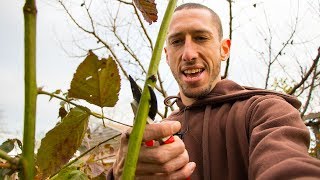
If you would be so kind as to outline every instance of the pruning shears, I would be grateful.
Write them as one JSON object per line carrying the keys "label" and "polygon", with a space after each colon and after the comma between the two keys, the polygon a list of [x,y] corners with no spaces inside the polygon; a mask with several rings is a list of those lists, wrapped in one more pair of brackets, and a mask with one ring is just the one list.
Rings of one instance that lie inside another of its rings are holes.
{"label": "pruning shears", "polygon": [[[157,113],[158,110],[157,105],[157,101],[156,96],[153,90],[150,86],[148,86],[150,94],[150,103],[148,116],[147,121],[148,125],[149,124],[157,123],[155,121],[155,117]],[[136,114],[139,102],[141,97],[142,91],[140,87],[138,85],[129,74],[129,79],[133,96],[134,101],[131,103],[131,107],[132,107],[134,113]],[[173,136],[169,136],[171,137],[166,137],[159,140],[160,144],[169,144],[175,141]],[[150,140],[150,141],[145,142],[146,146],[153,146],[154,144],[154,140]]]}

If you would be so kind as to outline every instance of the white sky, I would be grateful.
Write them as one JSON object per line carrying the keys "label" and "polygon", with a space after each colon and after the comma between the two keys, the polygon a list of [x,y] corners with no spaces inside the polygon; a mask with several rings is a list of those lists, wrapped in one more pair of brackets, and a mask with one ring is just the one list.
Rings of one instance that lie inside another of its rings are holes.
{"label": "white sky", "polygon": [[[1,74],[0,79],[0,143],[7,138],[22,137],[24,96],[23,72],[24,51],[23,40],[23,17],[22,8],[25,1],[17,0],[5,0],[1,3],[0,14],[1,31],[0,36],[0,46],[1,58],[0,70]],[[70,58],[62,49],[59,41],[71,40],[71,28],[68,20],[64,12],[56,8],[57,6],[52,3],[48,4],[45,0],[37,0],[37,6],[38,10],[37,39],[37,82],[38,86],[44,86],[44,90],[51,91],[58,89],[67,90],[76,68],[82,59]],[[252,51],[244,50],[242,44],[247,42],[243,39],[248,39],[252,40],[251,36],[257,36],[257,31],[251,27],[263,26],[265,23],[265,18],[262,12],[263,7],[267,10],[266,14],[274,29],[280,28],[286,31],[293,21],[292,18],[297,7],[298,0],[267,0],[255,1],[243,0],[234,5],[236,18],[234,36],[231,56],[232,56],[236,64],[230,67],[231,72],[239,72],[231,74],[230,79],[240,82],[247,85],[263,86],[263,82],[253,82],[252,71],[257,71],[257,75],[264,74],[254,67],[260,63],[256,61],[256,56]],[[309,51],[303,54],[303,59],[309,60],[315,57],[316,50],[320,43],[319,35],[320,29],[320,13],[319,7],[310,8],[311,0],[301,3],[299,13],[301,20],[301,24],[298,28],[299,37],[302,39],[313,39],[312,43],[308,43]],[[37,127],[36,136],[39,139],[56,124],[59,105],[59,101],[53,100],[48,103],[49,97],[42,95],[38,96],[37,115]],[[221,16],[225,30],[225,34],[228,34],[228,8],[226,0],[209,1],[206,4],[213,9]],[[167,84],[170,89],[171,94],[176,94],[177,88],[171,80]],[[121,98],[119,104],[130,101],[130,97],[120,93]],[[253,8],[252,3],[257,2],[258,8]],[[260,42],[249,41],[254,45],[261,43]],[[128,103],[123,107],[130,108]],[[129,86],[123,80],[122,84]],[[277,36],[282,37],[281,32]],[[288,36],[287,32],[284,36]],[[157,3],[162,3],[158,0]]]}

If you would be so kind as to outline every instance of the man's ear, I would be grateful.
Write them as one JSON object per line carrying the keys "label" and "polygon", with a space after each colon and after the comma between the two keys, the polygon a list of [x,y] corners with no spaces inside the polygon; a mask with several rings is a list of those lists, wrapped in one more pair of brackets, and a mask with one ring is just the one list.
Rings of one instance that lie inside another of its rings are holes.
{"label": "man's ear", "polygon": [[164,51],[166,55],[166,61],[168,65],[169,63],[168,56],[166,47],[164,47]]}
{"label": "man's ear", "polygon": [[231,40],[229,39],[224,39],[221,41],[221,45],[220,49],[221,47],[220,51],[221,59],[223,61],[227,60],[230,54]]}

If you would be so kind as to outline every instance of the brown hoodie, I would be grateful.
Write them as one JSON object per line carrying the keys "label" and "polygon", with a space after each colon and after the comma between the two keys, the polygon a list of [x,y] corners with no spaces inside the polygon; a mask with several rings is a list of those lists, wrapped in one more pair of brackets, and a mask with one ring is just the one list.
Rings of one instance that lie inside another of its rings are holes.
{"label": "brown hoodie", "polygon": [[196,162],[197,166],[191,177],[192,180],[198,180],[244,179],[264,179],[268,180],[279,179],[320,179],[320,161],[309,156],[307,151],[309,144],[309,132],[300,117],[298,109],[301,104],[295,97],[255,88],[243,87],[229,80],[221,80],[208,96],[198,100],[190,106],[184,106],[179,98],[176,100],[180,110],[169,117],[170,120],[179,120],[182,124],[183,140],[190,157],[190,161]]}

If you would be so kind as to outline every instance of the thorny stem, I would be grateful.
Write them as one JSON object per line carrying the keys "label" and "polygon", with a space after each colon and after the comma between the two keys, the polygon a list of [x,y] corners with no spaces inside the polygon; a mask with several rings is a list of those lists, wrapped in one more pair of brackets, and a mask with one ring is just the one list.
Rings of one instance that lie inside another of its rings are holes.
{"label": "thorny stem", "polygon": [[58,171],[51,175],[50,178],[55,176],[57,174],[62,170],[78,161],[80,159],[84,156],[89,153],[96,148],[105,143],[121,135],[122,134],[118,134],[108,139],[103,141],[91,148],[86,151],[76,158],[65,165]]}
{"label": "thorny stem", "polygon": [[106,119],[115,123],[123,125],[128,127],[132,127],[131,126],[117,121],[95,112],[90,111],[89,109],[75,103],[70,100],[64,98],[56,95],[52,93],[47,92],[40,89],[38,89],[38,94],[50,95],[48,96],[53,97],[59,99],[75,106],[85,111],[89,114],[97,118],[102,119]]}
{"label": "thorny stem", "polygon": [[35,137],[36,115],[37,86],[36,85],[36,21],[37,13],[36,4],[35,0],[27,0],[23,8],[24,16],[25,28],[24,33],[25,65],[24,69],[25,73],[24,75],[25,85],[25,91],[24,114],[24,121],[23,142],[23,146],[21,162],[23,168],[22,179],[34,179],[35,160],[34,157]]}
{"label": "thorny stem", "polygon": [[130,180],[134,179],[140,149],[143,135],[146,124],[146,120],[148,115],[149,107],[150,94],[149,93],[149,86],[154,87],[156,83],[155,78],[157,74],[159,64],[161,57],[161,55],[165,40],[167,31],[177,0],[170,0],[167,7],[164,17],[162,21],[157,39],[150,63],[145,83],[138,109],[135,119],[135,123],[131,134],[129,140],[128,153],[125,160],[123,175],[123,179]]}

